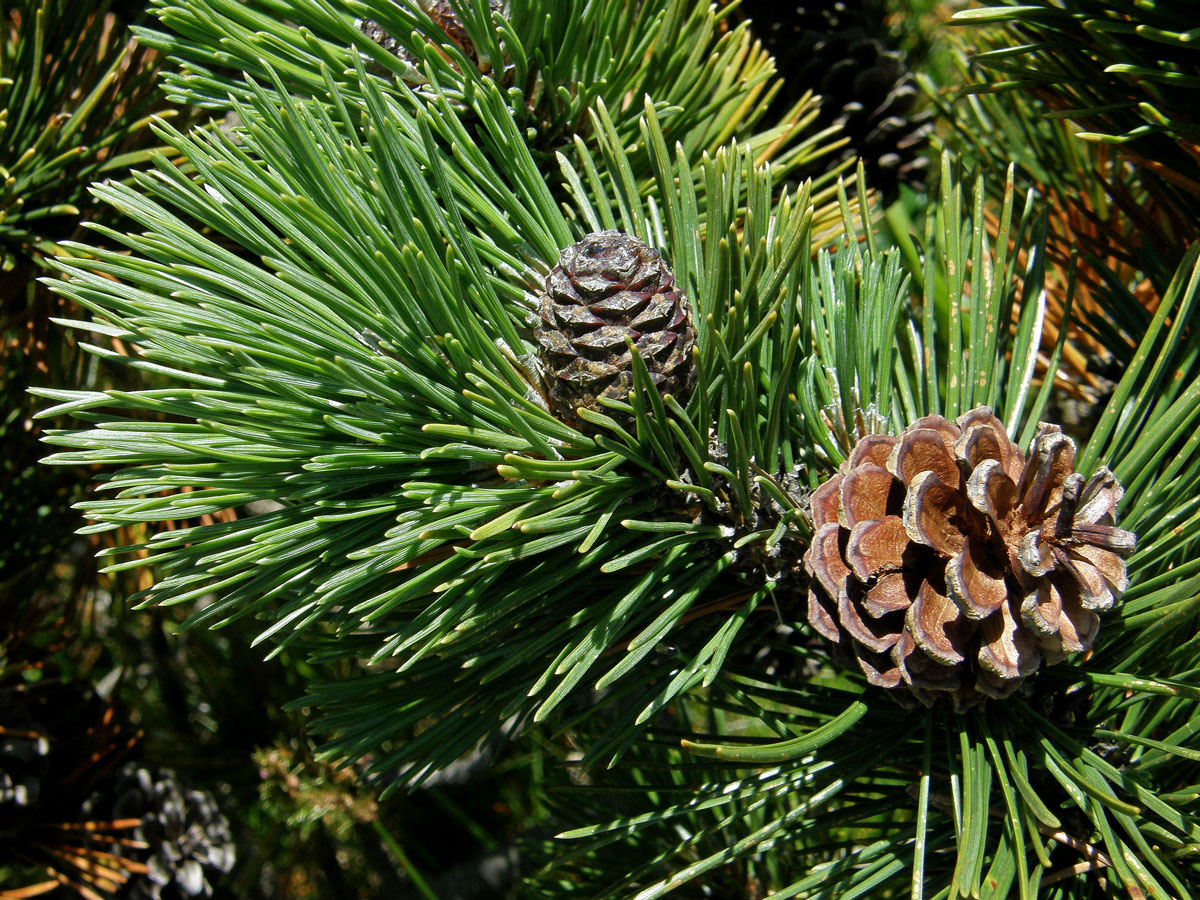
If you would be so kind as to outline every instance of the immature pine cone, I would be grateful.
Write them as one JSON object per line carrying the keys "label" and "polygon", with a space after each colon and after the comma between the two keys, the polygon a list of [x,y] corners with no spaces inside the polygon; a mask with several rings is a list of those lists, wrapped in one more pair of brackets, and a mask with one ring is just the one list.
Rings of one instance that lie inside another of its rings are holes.
{"label": "immature pine cone", "polygon": [[609,230],[593,233],[561,253],[558,265],[549,273],[540,302],[540,319],[534,331],[541,360],[551,376],[549,395],[558,416],[577,425],[574,409],[580,406],[612,415],[614,411],[600,407],[600,397],[627,401],[633,384],[632,357],[625,339],[633,342],[644,360],[651,380],[662,394],[672,394],[681,404],[687,401],[693,386],[692,349],[696,340],[688,302],[674,284],[673,274],[657,252],[632,235]]}
{"label": "immature pine cone", "polygon": [[928,706],[943,691],[959,711],[988,697],[1006,698],[1044,661],[1049,665],[1093,646],[1101,612],[1114,606],[1128,583],[1123,557],[1134,551],[1135,535],[1114,527],[1114,510],[1124,491],[1107,468],[1101,466],[1088,481],[1074,472],[1075,444],[1055,425],[1041,424],[1027,460],[989,409],[977,408],[951,422],[937,415],[921,418],[898,437],[874,434],[861,439],[840,471],[811,496],[815,536],[802,562],[811,579],[808,618],[814,629],[838,645],[844,657],[854,657],[870,683],[890,690],[906,706],[914,698]]}

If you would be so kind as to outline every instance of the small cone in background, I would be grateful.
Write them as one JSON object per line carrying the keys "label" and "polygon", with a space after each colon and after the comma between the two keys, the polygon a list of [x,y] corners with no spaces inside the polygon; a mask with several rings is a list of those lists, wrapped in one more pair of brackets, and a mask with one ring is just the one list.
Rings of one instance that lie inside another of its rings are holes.
{"label": "small cone in background", "polygon": [[129,881],[122,896],[135,900],[182,900],[186,898],[212,896],[214,882],[232,869],[235,859],[235,849],[229,824],[211,793],[187,785],[170,769],[128,763],[118,772],[114,783],[93,801],[119,820],[140,819],[133,836],[146,846],[145,874]]}
{"label": "small cone in background", "polygon": [[867,185],[881,192],[887,202],[896,196],[900,184],[921,186],[928,163],[928,140],[933,128],[931,112],[922,108],[920,91],[901,51],[886,46],[883,21],[872,22],[873,15],[864,0],[812,0],[802,3],[779,4],[776,0],[743,0],[737,14],[750,18],[752,31],[773,58],[784,84],[776,103],[784,107],[795,103],[807,90],[821,96],[820,128],[838,124],[849,141],[842,159],[861,158],[866,168]]}
{"label": "small cone in background", "polygon": [[534,333],[540,359],[550,380],[548,395],[555,413],[569,423],[580,425],[574,410],[580,406],[612,416],[614,411],[600,406],[600,398],[628,401],[633,382],[631,343],[642,356],[651,380],[662,395],[669,394],[685,404],[694,386],[692,350],[696,340],[689,303],[675,285],[673,273],[658,253],[634,236],[611,230],[593,233],[561,253],[559,261],[547,277]]}
{"label": "small cone in background", "polygon": [[50,738],[44,726],[36,720],[26,692],[3,688],[0,692],[0,836],[7,836],[29,809],[37,804],[42,791],[42,785],[50,770]]}
{"label": "small cone in background", "polygon": [[1041,425],[1027,457],[1008,437],[1001,422],[986,408],[977,408],[952,421],[936,415],[920,419],[898,436],[870,435],[859,441],[842,469],[812,494],[813,541],[802,562],[810,578],[808,621],[814,629],[839,647],[842,658],[856,662],[871,684],[890,690],[900,702],[929,704],[945,696],[959,712],[987,698],[1009,697],[1038,667],[1091,648],[1099,628],[1099,614],[1115,605],[1127,585],[1125,558],[1135,547],[1134,534],[1115,527],[1115,509],[1124,491],[1105,466],[1088,479],[1074,472],[1075,443],[1055,425]]}

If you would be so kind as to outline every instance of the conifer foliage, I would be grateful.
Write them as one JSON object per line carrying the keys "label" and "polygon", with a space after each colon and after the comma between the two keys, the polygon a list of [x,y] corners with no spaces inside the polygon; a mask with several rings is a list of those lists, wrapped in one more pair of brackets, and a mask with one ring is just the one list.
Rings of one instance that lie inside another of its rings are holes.
{"label": "conifer foliage", "polygon": [[130,166],[143,161],[156,140],[148,125],[151,115],[173,115],[156,91],[157,54],[132,42],[119,4],[104,2],[72,5],[64,0],[20,0],[0,6],[0,347],[0,438],[5,450],[0,466],[0,529],[0,589],[20,594],[41,588],[45,570],[73,539],[74,516],[68,510],[87,479],[64,471],[51,476],[38,466],[40,427],[32,420],[38,404],[24,392],[31,383],[61,382],[82,385],[95,378],[95,368],[71,337],[49,322],[50,317],[72,318],[72,309],[35,282],[63,241],[77,235],[80,219],[103,214],[86,189],[97,178],[122,177]]}
{"label": "conifer foliage", "polygon": [[[416,786],[499,732],[546,742],[568,735],[598,779],[585,804],[561,815],[557,859],[527,881],[531,896],[655,897],[736,882],[747,896],[1082,897],[1117,886],[1132,895],[1192,897],[1200,832],[1196,803],[1196,497],[1200,495],[1200,356],[1191,322],[1200,289],[1197,247],[1186,251],[1090,435],[1077,446],[1043,420],[1067,330],[1042,359],[1048,211],[1034,193],[1018,198],[1010,169],[993,194],[943,155],[921,234],[891,249],[874,230],[863,167],[853,191],[779,187],[779,176],[823,154],[801,106],[766,127],[753,110],[772,70],[742,26],[717,38],[718,11],[701,1],[564,3],[453,1],[473,55],[418,3],[156,0],[162,28],[141,35],[182,64],[167,83],[173,95],[237,114],[232,129],[155,130],[190,169],[159,159],[129,184],[98,184],[93,192],[130,224],[94,228],[103,241],[69,245],[53,288],[94,314],[86,326],[135,349],[113,362],[156,377],[144,390],[39,390],[82,425],[51,434],[52,464],[102,466],[100,494],[80,504],[92,532],[146,523],[150,538],[105,554],[110,569],[153,568],[142,604],[187,605],[193,628],[255,618],[264,653],[304,652],[315,675],[307,696],[331,755],[387,791]],[[395,55],[361,28],[369,19],[406,51]]]}

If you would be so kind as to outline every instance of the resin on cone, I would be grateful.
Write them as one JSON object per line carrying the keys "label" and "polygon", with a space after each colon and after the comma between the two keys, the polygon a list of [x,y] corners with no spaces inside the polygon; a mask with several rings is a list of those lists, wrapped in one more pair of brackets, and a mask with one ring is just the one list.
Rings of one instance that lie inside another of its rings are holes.
{"label": "resin on cone", "polygon": [[1125,558],[1135,547],[1134,534],[1115,527],[1115,509],[1124,493],[1111,472],[1102,466],[1088,479],[1074,472],[1075,443],[1055,425],[1041,424],[1027,457],[1009,438],[1001,422],[986,408],[977,408],[952,421],[936,415],[919,419],[899,436],[871,435],[860,440],[838,473],[821,485],[812,496],[813,541],[802,562],[810,578],[808,619],[813,628],[838,646],[844,659],[855,661],[871,684],[890,690],[902,703],[914,698],[927,706],[943,695],[960,711],[988,697],[1006,698],[1041,666],[1091,648],[1098,632],[1099,614],[1116,604],[1127,585]]}
{"label": "resin on cone", "polygon": [[549,380],[548,396],[556,414],[567,421],[580,426],[575,410],[580,406],[614,416],[614,410],[600,406],[600,398],[628,401],[633,382],[631,344],[636,347],[657,390],[685,404],[693,388],[692,349],[696,340],[689,303],[675,286],[673,273],[658,252],[634,236],[613,230],[594,232],[561,253],[558,264],[549,273],[539,305],[539,320],[533,333]]}

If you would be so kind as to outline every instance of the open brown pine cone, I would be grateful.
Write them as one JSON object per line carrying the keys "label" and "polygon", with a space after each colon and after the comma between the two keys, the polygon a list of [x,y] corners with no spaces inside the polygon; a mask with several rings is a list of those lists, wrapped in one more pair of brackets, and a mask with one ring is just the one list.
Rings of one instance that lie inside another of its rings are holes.
{"label": "open brown pine cone", "polygon": [[1115,527],[1115,508],[1124,492],[1108,468],[1100,467],[1089,480],[1074,472],[1076,444],[1056,426],[1042,423],[1026,458],[988,408],[977,408],[952,421],[933,414],[916,421],[899,436],[870,435],[860,440],[839,471],[811,496],[814,538],[802,562],[810,578],[808,619],[813,628],[840,648],[843,659],[856,661],[871,684],[890,690],[902,704],[916,700],[927,706],[943,695],[960,711],[988,697],[1004,698],[1041,666],[1091,648],[1098,632],[1099,614],[1115,605],[1127,585],[1124,557],[1134,550],[1135,535]]}

